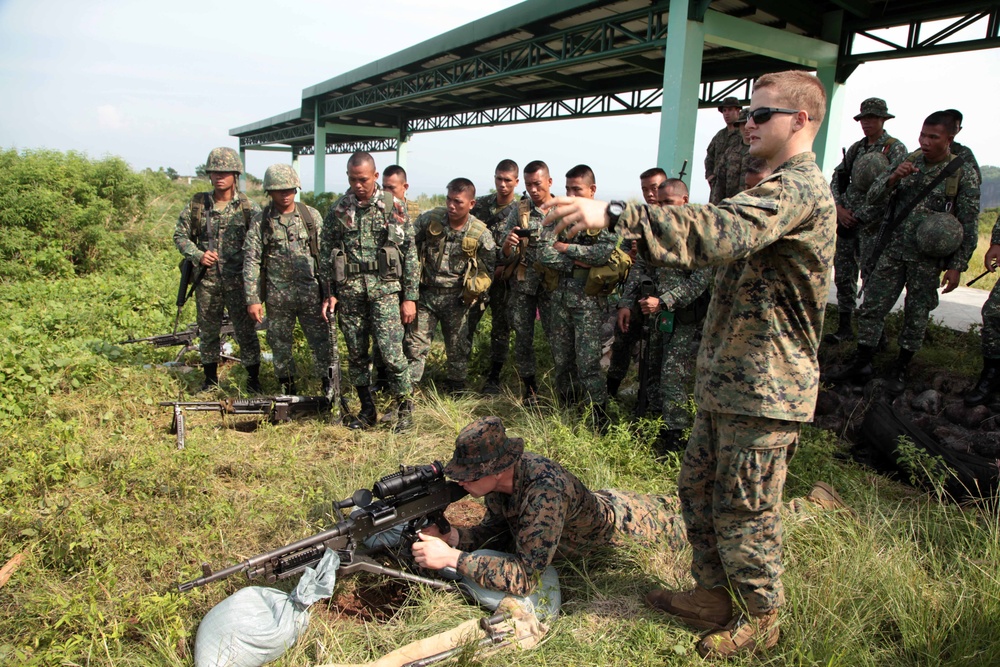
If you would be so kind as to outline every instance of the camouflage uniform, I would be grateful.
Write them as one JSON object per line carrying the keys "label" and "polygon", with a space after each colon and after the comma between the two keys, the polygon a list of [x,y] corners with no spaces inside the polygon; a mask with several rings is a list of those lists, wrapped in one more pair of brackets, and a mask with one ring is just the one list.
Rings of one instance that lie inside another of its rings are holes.
{"label": "camouflage uniform", "polygon": [[749,151],[749,143],[744,143],[741,130],[737,129],[738,141],[731,141],[727,144],[716,168],[716,180],[713,189],[713,193],[718,191],[719,201],[733,196],[745,189],[745,178],[749,161],[751,157]]}
{"label": "camouflage uniform", "polygon": [[[469,259],[463,248],[463,240],[474,226],[485,225],[471,215],[460,229],[453,229],[448,222],[446,209],[438,208],[420,215],[413,224],[413,239],[420,261],[420,289],[416,320],[407,329],[404,339],[404,349],[407,358],[412,382],[417,383],[421,380],[434,331],[440,320],[447,357],[447,375],[450,382],[465,383],[471,347],[468,331],[469,307],[463,300],[463,283]],[[496,248],[492,234],[485,229],[478,240],[476,254],[478,265],[492,276],[496,259]],[[428,229],[435,223],[443,229],[440,243]]]}
{"label": "camouflage uniform", "polygon": [[[864,287],[865,298],[859,310],[858,323],[858,345],[875,346],[881,335],[885,319],[905,285],[907,292],[904,309],[904,324],[898,339],[900,348],[914,352],[920,350],[931,311],[937,307],[941,271],[949,269],[965,270],[977,244],[980,193],[978,177],[973,169],[961,166],[958,192],[952,212],[964,228],[962,244],[954,254],[944,259],[932,258],[922,254],[917,247],[916,232],[921,222],[931,213],[945,211],[948,201],[945,195],[946,179],[918,204],[895,230]],[[927,164],[919,152],[909,156],[918,172],[902,179],[893,188],[889,183],[890,172],[877,179],[869,191],[867,201],[872,204],[886,205],[895,192],[899,208],[914,197],[950,162],[946,159],[936,164]]]}
{"label": "camouflage uniform", "polygon": [[742,134],[738,126],[731,130],[726,126],[714,136],[709,145],[705,160],[706,178],[711,175],[716,176],[711,185],[710,203],[718,203],[724,199],[725,179],[720,179],[720,172],[725,166],[724,160],[726,153],[742,144]]}
{"label": "camouflage uniform", "polygon": [[[324,222],[321,246],[322,269],[331,282],[331,289],[338,300],[338,321],[347,345],[350,378],[355,386],[366,387],[372,385],[370,339],[374,338],[386,363],[392,392],[397,396],[408,396],[412,390],[407,362],[402,350],[403,329],[400,312],[400,292],[403,300],[417,301],[418,295],[419,266],[412,240],[412,230],[402,201],[393,197],[393,210],[387,213],[383,188],[376,183],[375,191],[365,206],[361,206],[353,192],[342,196],[328,213]],[[402,280],[382,280],[377,269],[377,251],[391,242],[397,246],[402,260]],[[345,252],[346,279],[339,283],[334,282],[334,251],[341,248]]]}
{"label": "camouflage uniform", "polygon": [[[237,194],[231,201],[205,207],[205,216],[211,220],[206,225],[204,219],[199,226],[198,238],[194,238],[190,220],[191,202],[182,210],[175,228],[174,241],[181,254],[195,265],[195,274],[205,268],[204,276],[196,288],[197,314],[200,357],[203,364],[219,363],[220,357],[220,333],[224,310],[228,311],[240,349],[241,363],[245,366],[260,365],[260,347],[254,324],[249,316],[244,296],[244,243],[247,225],[240,201],[241,195]],[[218,261],[211,267],[202,267],[200,260],[210,245],[209,226],[219,253]],[[251,224],[259,220],[261,209],[254,201],[248,200],[251,213]],[[214,202],[212,193],[205,194]]]}
{"label": "camouflage uniform", "polygon": [[[485,495],[486,514],[479,525],[468,528],[459,528],[459,549],[463,551],[458,561],[458,572],[486,588],[523,596],[532,592],[546,567],[555,559],[586,554],[607,546],[620,546],[635,541],[651,544],[661,543],[673,550],[681,549],[685,543],[682,521],[677,514],[679,504],[676,498],[613,490],[589,491],[581,481],[559,464],[536,454],[524,452],[514,465],[513,493],[509,494],[495,492]],[[506,553],[499,555],[487,555],[471,551],[487,546]]]}
{"label": "camouflage uniform", "polygon": [[[469,335],[472,339],[487,306],[491,311],[491,359],[494,364],[503,365],[507,360],[511,327],[509,311],[509,287],[506,281],[493,280],[487,297],[471,309],[469,317]],[[516,196],[511,203],[502,207],[498,205],[496,193],[478,197],[470,214],[484,222],[492,234],[498,255],[505,239],[502,235],[508,216],[516,209],[518,200]]]}
{"label": "camouflage uniform", "polygon": [[[982,340],[982,351],[984,359],[1000,359],[1000,286],[1000,280],[994,286],[982,308],[983,323],[981,332]],[[1000,215],[998,215],[991,234],[991,245],[1000,245]]]}
{"label": "camouflage uniform", "polygon": [[974,154],[969,147],[954,141],[951,144],[950,152],[957,157],[962,156],[965,158],[965,164],[970,165],[975,172],[981,185],[982,183],[982,175],[980,166]]}
{"label": "camouflage uniform", "polygon": [[[548,336],[554,364],[556,385],[565,397],[573,396],[576,382],[587,392],[590,403],[601,406],[607,403],[607,384],[601,373],[600,362],[602,355],[601,331],[607,307],[606,296],[586,296],[584,289],[591,266],[606,265],[621,239],[605,229],[596,234],[584,233],[570,239],[556,238],[553,225],[542,229],[537,257],[541,265],[558,272],[558,285],[549,295],[549,325]],[[569,243],[565,253],[558,252],[553,245],[557,240]],[[576,261],[588,266],[581,268]]]}
{"label": "camouflage uniform", "polygon": [[665,209],[628,206],[618,222],[628,238],[639,237],[641,251],[657,264],[689,269],[718,266],[698,357],[695,397],[699,409],[683,461],[678,486],[688,538],[693,548],[692,573],[697,583],[708,589],[732,586],[745,600],[751,613],[766,613],[782,604],[781,565],[782,528],[778,511],[785,477],[786,463],[798,439],[799,423],[812,420],[819,385],[817,356],[829,286],[828,273],[834,252],[836,215],[833,199],[812,152],[794,155],[753,190],[739,194],[717,206],[690,205]]}
{"label": "camouflage uniform", "polygon": [[[638,307],[639,289],[643,278],[650,277],[651,268],[638,256],[634,261],[627,279],[620,288],[620,297],[616,309],[627,308],[631,311],[628,333],[619,330],[616,323],[607,377],[609,381],[619,383],[626,377],[632,358],[632,350],[642,337],[641,312]],[[651,373],[648,378],[646,391],[651,404],[657,404],[659,400],[659,374]],[[652,326],[650,330],[649,354],[659,345],[658,341],[662,340]],[[648,353],[647,358],[652,358]]]}
{"label": "camouflage uniform", "polygon": [[[252,224],[246,235],[244,272],[245,298],[248,305],[265,303],[268,317],[267,339],[273,353],[275,375],[279,378],[292,378],[295,372],[292,353],[294,328],[297,319],[313,353],[317,373],[324,378],[333,363],[339,364],[335,345],[331,345],[331,326],[322,317],[323,302],[319,285],[317,259],[311,255],[307,222],[299,215],[298,208],[289,214],[278,214],[269,206]],[[317,209],[306,207],[317,229],[317,237],[322,234],[322,219]]]}
{"label": "camouflage uniform", "polygon": [[[542,287],[541,276],[535,267],[539,243],[538,236],[542,230],[541,221],[545,215],[528,197],[524,197],[509,215],[504,225],[501,236],[505,240],[516,226],[533,231],[525,257],[510,280],[509,308],[510,322],[515,333],[514,356],[516,368],[521,378],[533,378],[536,374],[536,364],[533,344],[535,327],[536,311],[540,314],[544,332],[548,333],[548,322],[549,296]],[[516,248],[509,257],[503,257],[501,249],[501,263],[509,263],[517,260]],[[528,206],[528,217],[526,222],[522,223],[520,209],[522,205]]]}
{"label": "camouflage uniform", "polygon": [[865,137],[851,145],[840,165],[836,168],[831,187],[835,202],[854,213],[860,222],[855,234],[838,233],[834,263],[838,306],[840,313],[852,313],[856,307],[858,292],[858,276],[871,252],[877,230],[885,214],[885,206],[866,203],[866,194],[850,180],[845,192],[840,192],[837,175],[840,170],[846,170],[848,174],[858,158],[868,153],[881,152],[889,159],[889,174],[906,158],[907,150],[904,144],[884,132],[872,145]]}

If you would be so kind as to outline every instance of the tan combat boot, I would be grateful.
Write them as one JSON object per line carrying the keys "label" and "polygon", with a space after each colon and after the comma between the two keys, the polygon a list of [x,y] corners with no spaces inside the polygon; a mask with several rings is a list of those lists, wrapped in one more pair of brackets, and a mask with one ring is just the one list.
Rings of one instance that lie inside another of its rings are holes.
{"label": "tan combat boot", "polygon": [[698,652],[704,658],[728,658],[741,654],[757,654],[772,648],[777,644],[779,637],[778,610],[756,615],[740,613],[725,628],[707,635],[697,645]]}
{"label": "tan combat boot", "polygon": [[725,588],[708,589],[698,586],[688,591],[671,591],[664,589],[656,589],[646,595],[645,600],[648,605],[663,612],[688,625],[703,630],[721,630],[733,619],[733,609],[730,594]]}
{"label": "tan combat boot", "polygon": [[834,488],[825,482],[816,482],[806,499],[825,510],[832,511],[839,510],[846,511],[853,516],[857,516],[856,512],[846,504]]}

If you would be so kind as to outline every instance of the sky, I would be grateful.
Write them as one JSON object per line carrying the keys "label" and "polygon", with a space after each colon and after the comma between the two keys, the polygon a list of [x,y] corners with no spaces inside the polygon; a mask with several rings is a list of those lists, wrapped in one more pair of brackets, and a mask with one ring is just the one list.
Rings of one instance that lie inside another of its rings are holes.
{"label": "sky", "polygon": [[[169,167],[190,175],[215,145],[239,146],[228,130],[299,107],[303,89],[516,3],[509,0],[434,0],[358,3],[312,0],[276,3],[257,0],[229,3],[180,0],[164,3],[111,0],[88,2],[56,0],[0,0],[0,148],[77,150],[98,158],[108,154],[124,157],[135,169]],[[577,163],[588,163],[596,172],[599,198],[639,198],[638,173],[656,164],[658,114],[416,134],[408,144],[407,170],[412,193],[442,193],[447,182],[457,176],[469,177],[486,193],[492,185],[493,168],[499,160],[510,157],[522,165],[535,158],[547,161],[554,176],[553,192],[563,193],[563,174]],[[961,54],[862,64],[847,81],[840,127],[840,145],[846,146],[863,136],[853,117],[865,97],[883,96],[895,117],[885,128],[914,151],[922,119],[936,109],[951,107],[962,110],[966,119],[959,140],[972,148],[981,164],[1000,165],[1000,125],[989,117],[1000,101],[994,74],[1000,70],[1000,48]],[[709,194],[701,165],[708,142],[722,124],[721,115],[713,109],[698,111],[692,201],[706,201]],[[326,156],[326,190],[346,190],[345,156]],[[246,169],[260,178],[269,164],[290,159],[277,152],[249,151]],[[305,189],[313,189],[313,158],[303,156],[300,167]],[[380,169],[396,160],[393,152],[374,154]]]}

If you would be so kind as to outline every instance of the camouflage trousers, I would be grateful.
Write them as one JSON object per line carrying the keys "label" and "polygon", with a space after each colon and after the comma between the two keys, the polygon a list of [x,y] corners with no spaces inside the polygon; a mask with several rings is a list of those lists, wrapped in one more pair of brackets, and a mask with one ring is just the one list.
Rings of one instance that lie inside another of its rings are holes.
{"label": "camouflage trousers", "polygon": [[694,368],[693,359],[697,358],[701,322],[685,324],[680,322],[675,318],[674,329],[672,333],[656,331],[653,337],[660,340],[659,346],[651,340],[651,369],[659,368],[659,380],[656,394],[650,393],[650,405],[657,405],[652,402],[655,397],[662,409],[662,417],[668,429],[685,429],[692,425],[692,417],[687,407]]}
{"label": "camouflage trousers", "polygon": [[693,550],[692,575],[697,583],[705,588],[728,587],[740,595],[751,613],[764,613],[783,605],[782,525],[780,512],[787,465],[797,446],[800,425],[795,422],[758,417],[700,411],[696,416],[678,479],[678,491],[688,539]]}
{"label": "camouflage trousers", "polygon": [[224,313],[226,309],[233,324],[241,362],[244,367],[260,364],[260,345],[254,324],[247,311],[242,276],[231,276],[219,277],[215,269],[210,269],[196,287],[197,319],[199,330],[199,349],[202,364],[217,363],[221,360],[221,344],[220,333]]}
{"label": "camouflage trousers", "polygon": [[464,382],[467,377],[471,346],[468,334],[468,323],[469,307],[463,302],[463,288],[440,288],[421,286],[416,320],[406,328],[403,344],[404,353],[409,362],[410,381],[417,384],[423,376],[426,358],[429,353],[434,332],[440,322],[444,340],[447,359],[447,377],[449,381]]}
{"label": "camouflage trousers", "polygon": [[593,405],[606,405],[608,398],[606,381],[601,372],[600,363],[602,355],[601,333],[606,304],[606,298],[588,296],[583,293],[583,281],[563,277],[558,288],[548,296],[548,337],[554,364],[556,387],[565,396],[574,396],[577,388],[584,390]]}
{"label": "camouflage trousers", "polygon": [[338,321],[348,349],[348,369],[351,382],[356,386],[370,386],[372,382],[370,343],[374,337],[386,366],[391,390],[395,396],[405,396],[413,392],[407,362],[402,349],[403,327],[401,322],[399,294],[394,292],[370,299],[363,285],[356,287],[349,282],[339,286],[338,303]]}
{"label": "camouflage trousers", "polygon": [[295,373],[293,357],[293,336],[296,319],[300,325],[311,350],[317,375],[325,378],[333,361],[331,346],[331,323],[323,319],[321,312],[322,307],[318,284],[314,280],[306,283],[283,284],[280,290],[269,284],[265,303],[268,321],[267,340],[272,350],[275,376],[279,379],[293,377]]}
{"label": "camouflage trousers", "polygon": [[611,546],[623,546],[633,541],[646,545],[661,544],[672,550],[680,550],[687,544],[684,523],[680,513],[680,502],[677,497],[662,495],[652,495],[614,489],[596,491],[597,498],[608,505],[613,515],[615,530],[611,537]]}
{"label": "camouflage trousers", "polygon": [[922,345],[930,314],[939,304],[938,287],[941,273],[936,260],[922,261],[911,261],[893,258],[883,254],[880,258],[865,287],[865,299],[858,312],[858,345],[876,346],[882,333],[885,320],[902,291],[906,287],[904,307],[904,323],[897,342],[901,348],[915,352],[919,350]]}
{"label": "camouflage trousers", "polygon": [[860,230],[854,235],[849,237],[841,235],[837,235],[834,263],[835,274],[834,279],[837,290],[837,299],[839,311],[853,313],[857,305],[859,276],[863,269],[874,244],[874,231],[869,226]]}
{"label": "camouflage trousers", "polygon": [[993,359],[1000,359],[1000,281],[994,287],[982,308],[982,350],[984,358]]}
{"label": "camouflage trousers", "polygon": [[641,336],[641,329],[638,325],[638,315],[636,310],[632,310],[629,332],[623,332],[615,325],[613,342],[611,350],[611,356],[607,374],[609,379],[622,380],[626,377],[632,361],[633,351]]}
{"label": "camouflage trousers", "polygon": [[509,304],[509,310],[511,325],[515,335],[513,350],[515,366],[520,378],[534,377],[536,373],[536,361],[534,349],[534,337],[536,317],[536,313],[540,314],[544,332],[548,333],[548,295],[542,292],[531,294],[511,289]]}
{"label": "camouflage trousers", "polygon": [[510,343],[511,323],[509,313],[510,290],[506,282],[495,279],[490,288],[487,300],[483,307],[473,306],[469,314],[469,335],[470,345],[487,306],[491,313],[491,359],[494,364],[506,364]]}

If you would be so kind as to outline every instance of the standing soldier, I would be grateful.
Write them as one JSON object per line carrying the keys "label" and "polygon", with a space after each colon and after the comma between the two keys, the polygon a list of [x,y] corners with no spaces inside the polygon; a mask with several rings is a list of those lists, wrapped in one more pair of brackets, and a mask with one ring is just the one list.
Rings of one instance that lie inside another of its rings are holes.
{"label": "standing soldier", "polygon": [[[500,277],[504,268],[498,265],[487,297],[471,309],[469,316],[469,331],[470,345],[487,306],[491,309],[491,367],[482,390],[485,394],[494,395],[500,393],[500,375],[508,356],[511,327],[509,311],[509,283]],[[495,193],[478,197],[471,214],[485,223],[492,235],[498,252],[504,241],[504,227],[507,219],[517,206],[516,191],[519,181],[519,167],[513,160],[505,159],[497,164],[494,175]]]}
{"label": "standing soldier", "polygon": [[717,204],[724,198],[720,187],[721,183],[718,178],[718,171],[723,165],[723,156],[730,146],[737,144],[741,141],[741,134],[736,125],[741,106],[737,98],[731,96],[725,98],[718,108],[723,117],[726,126],[718,131],[711,141],[708,147],[705,160],[706,178],[711,188],[710,203]]}
{"label": "standing soldier", "polygon": [[974,169],[949,152],[955,134],[953,120],[947,113],[938,111],[925,118],[919,138],[920,150],[909,155],[893,170],[876,179],[867,196],[867,204],[889,207],[891,219],[880,228],[869,262],[875,266],[865,280],[865,298],[858,313],[858,346],[851,364],[845,370],[829,375],[830,381],[865,383],[873,374],[871,362],[887,316],[905,286],[907,293],[903,314],[904,323],[899,335],[899,354],[885,388],[895,394],[905,390],[907,366],[922,345],[930,314],[939,303],[938,286],[947,294],[957,287],[977,244],[980,195],[979,181]]}
{"label": "standing soldier", "polygon": [[379,186],[374,158],[367,152],[356,152],[348,159],[347,172],[350,190],[330,209],[323,226],[322,252],[324,272],[331,280],[332,295],[327,302],[328,313],[340,302],[339,321],[348,350],[350,378],[356,388],[361,404],[360,413],[348,424],[351,429],[369,428],[375,424],[377,414],[371,390],[371,367],[370,340],[374,338],[386,364],[394,405],[381,419],[384,424],[394,424],[396,432],[406,430],[412,425],[411,382],[406,360],[402,350],[403,326],[415,320],[419,285],[419,267],[412,241],[412,232],[403,202]]}
{"label": "standing soldier", "polygon": [[447,206],[433,209],[420,215],[413,224],[413,238],[420,265],[420,288],[416,321],[408,328],[404,337],[404,350],[409,361],[411,381],[417,384],[423,376],[425,362],[437,324],[440,320],[447,357],[447,390],[458,393],[465,390],[471,346],[468,330],[469,310],[488,290],[496,262],[496,245],[485,224],[470,214],[475,201],[475,185],[466,178],[456,178],[447,185]]}
{"label": "standing soldier", "polygon": [[895,117],[888,112],[886,102],[878,98],[870,98],[862,102],[859,114],[853,118],[860,123],[865,136],[850,146],[842,162],[835,170],[831,187],[837,206],[838,221],[836,253],[834,263],[839,315],[838,331],[824,336],[824,343],[834,344],[854,339],[851,322],[857,301],[859,271],[865,266],[878,226],[884,214],[884,207],[866,204],[866,195],[878,175],[889,172],[901,163],[907,154],[906,146],[883,130],[885,121]]}
{"label": "standing soldier", "polygon": [[[989,399],[990,395],[1000,389],[1000,280],[994,286],[982,308],[981,346],[983,359],[983,369],[977,382],[964,396],[964,403],[969,406],[981,405]],[[995,272],[1000,261],[1000,215],[998,215],[991,234],[991,244],[984,257],[984,266],[991,272]]]}
{"label": "standing soldier", "polygon": [[[605,229],[593,234],[582,234],[572,239],[554,234],[554,225],[542,229],[538,257],[542,270],[544,286],[549,292],[549,341],[554,363],[557,388],[564,403],[570,403],[579,388],[585,391],[593,412],[595,427],[604,428],[607,423],[607,385],[600,368],[602,353],[601,329],[605,318],[607,293],[606,284],[592,280],[592,268],[607,266],[621,239]],[[566,173],[566,195],[593,198],[596,192],[595,174],[588,165],[577,165]],[[610,283],[611,290],[618,283]]]}
{"label": "standing soldier", "polygon": [[749,136],[746,126],[748,116],[746,110],[741,110],[735,124],[739,132],[740,140],[731,142],[727,145],[716,169],[717,179],[712,191],[718,190],[721,196],[720,200],[732,197],[744,189],[745,185],[745,176],[749,160],[751,159],[749,152],[750,143]]}
{"label": "standing soldier", "polygon": [[536,363],[533,345],[536,313],[540,313],[543,329],[547,331],[548,298],[543,289],[540,274],[536,268],[539,234],[544,213],[538,208],[552,198],[551,191],[552,179],[547,165],[541,161],[532,161],[522,170],[528,196],[522,198],[508,216],[503,233],[504,240],[500,260],[506,267],[503,275],[509,279],[512,286],[509,304],[512,327],[515,332],[514,356],[517,369],[523,385],[523,403],[529,406],[537,405]]}
{"label": "standing soldier", "polygon": [[275,374],[284,394],[295,394],[293,347],[293,333],[296,321],[300,324],[311,349],[317,371],[323,382],[323,390],[335,407],[339,401],[339,383],[331,382],[339,373],[339,360],[332,339],[328,313],[324,312],[324,301],[330,287],[319,271],[319,240],[321,233],[322,218],[316,209],[294,201],[301,184],[295,169],[288,164],[274,164],[266,169],[263,186],[271,200],[259,219],[255,220],[246,236],[244,276],[247,310],[253,321],[262,322],[265,303],[269,320],[267,339],[273,353]]}
{"label": "standing soldier", "polygon": [[205,377],[200,392],[218,386],[217,370],[220,357],[220,331],[225,310],[229,313],[240,348],[240,359],[248,373],[247,390],[250,394],[262,391],[259,381],[260,348],[253,322],[247,314],[243,283],[245,235],[253,220],[260,215],[260,207],[238,190],[238,176],[245,170],[236,151],[227,147],[211,149],[206,164],[206,171],[213,186],[212,193],[197,193],[180,214],[174,233],[174,243],[184,258],[196,266],[195,275],[201,277],[196,288],[197,315],[200,355]]}
{"label": "standing soldier", "polygon": [[[950,152],[957,157],[964,157],[965,163],[970,165],[975,171],[981,185],[982,183],[982,175],[980,166],[971,149],[968,147],[953,140],[951,146]],[[962,129],[962,125],[964,117],[962,113],[956,109],[948,109],[943,111],[954,120],[954,133],[957,139],[957,135]]]}

